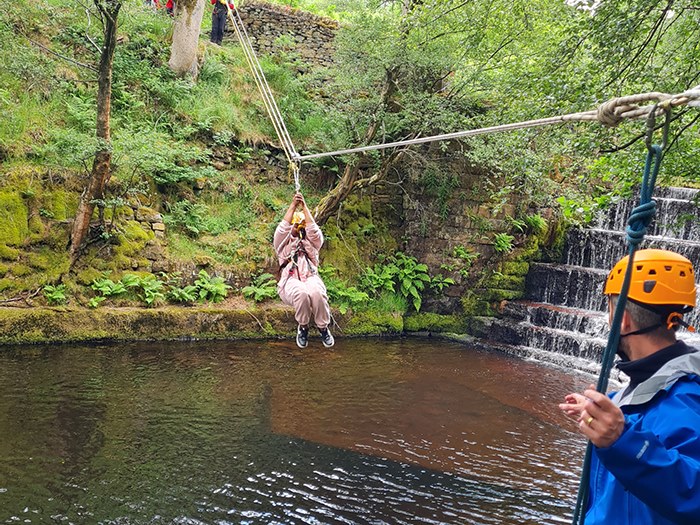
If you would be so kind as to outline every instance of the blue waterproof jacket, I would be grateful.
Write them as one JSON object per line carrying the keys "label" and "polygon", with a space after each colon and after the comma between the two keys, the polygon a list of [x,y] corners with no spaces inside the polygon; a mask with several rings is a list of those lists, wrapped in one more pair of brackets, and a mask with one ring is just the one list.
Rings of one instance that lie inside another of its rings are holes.
{"label": "blue waterproof jacket", "polygon": [[660,368],[655,374],[628,393],[618,393],[612,398],[625,414],[625,428],[619,439],[608,448],[594,448],[591,464],[590,490],[585,525],[700,525],[700,351],[672,359]]}

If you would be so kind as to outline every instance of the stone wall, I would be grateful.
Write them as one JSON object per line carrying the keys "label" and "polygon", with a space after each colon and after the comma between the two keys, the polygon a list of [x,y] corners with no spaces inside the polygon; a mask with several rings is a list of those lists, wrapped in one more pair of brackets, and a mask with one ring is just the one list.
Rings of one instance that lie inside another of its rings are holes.
{"label": "stone wall", "polygon": [[[524,292],[525,276],[529,268],[529,261],[537,257],[543,247],[552,244],[557,225],[550,209],[533,209],[514,192],[507,202],[493,202],[490,192],[501,183],[498,176],[467,163],[459,143],[453,143],[440,162],[439,172],[430,175],[408,165],[396,176],[405,191],[397,192],[394,185],[394,197],[389,197],[395,206],[397,196],[401,199],[400,207],[402,218],[397,234],[404,239],[403,250],[428,265],[431,275],[441,274],[454,280],[456,285],[448,287],[441,293],[427,299],[425,305],[427,311],[450,313],[463,310],[471,314],[484,315],[495,312],[501,302],[521,297]],[[539,213],[548,223],[548,231],[534,232],[516,225],[512,220]],[[512,236],[512,250],[498,251],[497,237],[500,233]],[[423,153],[429,155],[433,146],[424,147]]]}
{"label": "stone wall", "polygon": [[[298,56],[302,65],[309,66],[329,66],[333,64],[334,38],[339,26],[337,21],[288,7],[252,1],[239,5],[238,10],[254,49],[258,55],[275,55],[281,52],[294,54]],[[227,27],[228,38],[237,39],[233,27]]]}

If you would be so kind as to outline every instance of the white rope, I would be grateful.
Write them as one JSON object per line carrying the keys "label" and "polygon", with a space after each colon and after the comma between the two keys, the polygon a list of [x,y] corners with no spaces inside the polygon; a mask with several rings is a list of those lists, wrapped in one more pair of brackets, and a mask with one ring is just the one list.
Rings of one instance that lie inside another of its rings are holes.
{"label": "white rope", "polygon": [[292,141],[274,97],[246,30],[238,11],[231,10],[227,2],[228,16],[232,23],[261,96],[264,104],[294,176],[295,192],[300,190],[298,154],[295,149]]}
{"label": "white rope", "polygon": [[[700,85],[692,89],[676,95],[655,92],[628,96],[613,99],[601,105],[598,109],[589,111],[496,126],[419,138],[321,153],[302,155],[297,156],[294,160],[300,161],[310,159],[364,152],[425,143],[437,141],[444,141],[492,133],[516,130],[570,122],[586,122],[597,121],[604,125],[612,127],[617,125],[625,119],[636,119],[645,117],[655,108],[659,116],[663,111],[663,106],[677,106],[686,105],[700,108]],[[638,102],[647,102],[653,100],[659,103],[639,107]]]}

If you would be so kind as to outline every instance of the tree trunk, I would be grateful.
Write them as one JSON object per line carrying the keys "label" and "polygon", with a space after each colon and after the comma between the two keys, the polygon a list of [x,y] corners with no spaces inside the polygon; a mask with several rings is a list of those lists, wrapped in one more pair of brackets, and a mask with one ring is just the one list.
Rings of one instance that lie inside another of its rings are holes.
{"label": "tree trunk", "polygon": [[169,68],[179,75],[186,75],[196,78],[199,71],[199,67],[197,54],[199,42],[200,30],[205,4],[204,0],[179,0],[175,2],[173,35]]}
{"label": "tree trunk", "polygon": [[96,135],[101,145],[95,155],[92,170],[87,186],[81,196],[71,233],[70,254],[71,266],[76,262],[83,244],[89,232],[90,222],[95,206],[95,201],[104,197],[104,190],[111,173],[111,149],[110,126],[112,75],[113,58],[117,42],[117,19],[122,2],[101,0],[95,0],[95,4],[101,15],[104,26],[104,42],[100,58],[98,83],[97,104]]}
{"label": "tree trunk", "polygon": [[[314,211],[314,218],[318,225],[322,225],[335,213],[343,201],[348,197],[355,187],[356,182],[362,157],[360,157],[355,164],[350,164],[346,165],[341,178],[337,185],[325,196],[321,199]],[[396,86],[393,77],[393,71],[387,69],[382,90],[381,103],[382,108],[386,109],[395,91]],[[362,142],[364,144],[368,144],[374,139],[379,128],[379,122],[375,121],[368,127]],[[388,172],[388,167],[382,166],[378,172]],[[395,155],[390,155],[387,160],[395,159]]]}

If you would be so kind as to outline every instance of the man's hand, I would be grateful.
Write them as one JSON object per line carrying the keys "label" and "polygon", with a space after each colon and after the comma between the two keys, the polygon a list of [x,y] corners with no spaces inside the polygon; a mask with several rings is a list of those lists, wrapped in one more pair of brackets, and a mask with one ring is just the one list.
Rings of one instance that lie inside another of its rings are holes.
{"label": "man's hand", "polygon": [[605,395],[596,391],[594,386],[590,385],[588,389],[584,391],[583,395],[575,393],[567,395],[564,403],[558,405],[567,415],[577,420],[580,431],[597,447],[604,448],[611,446],[623,433],[625,420],[622,411]]}

